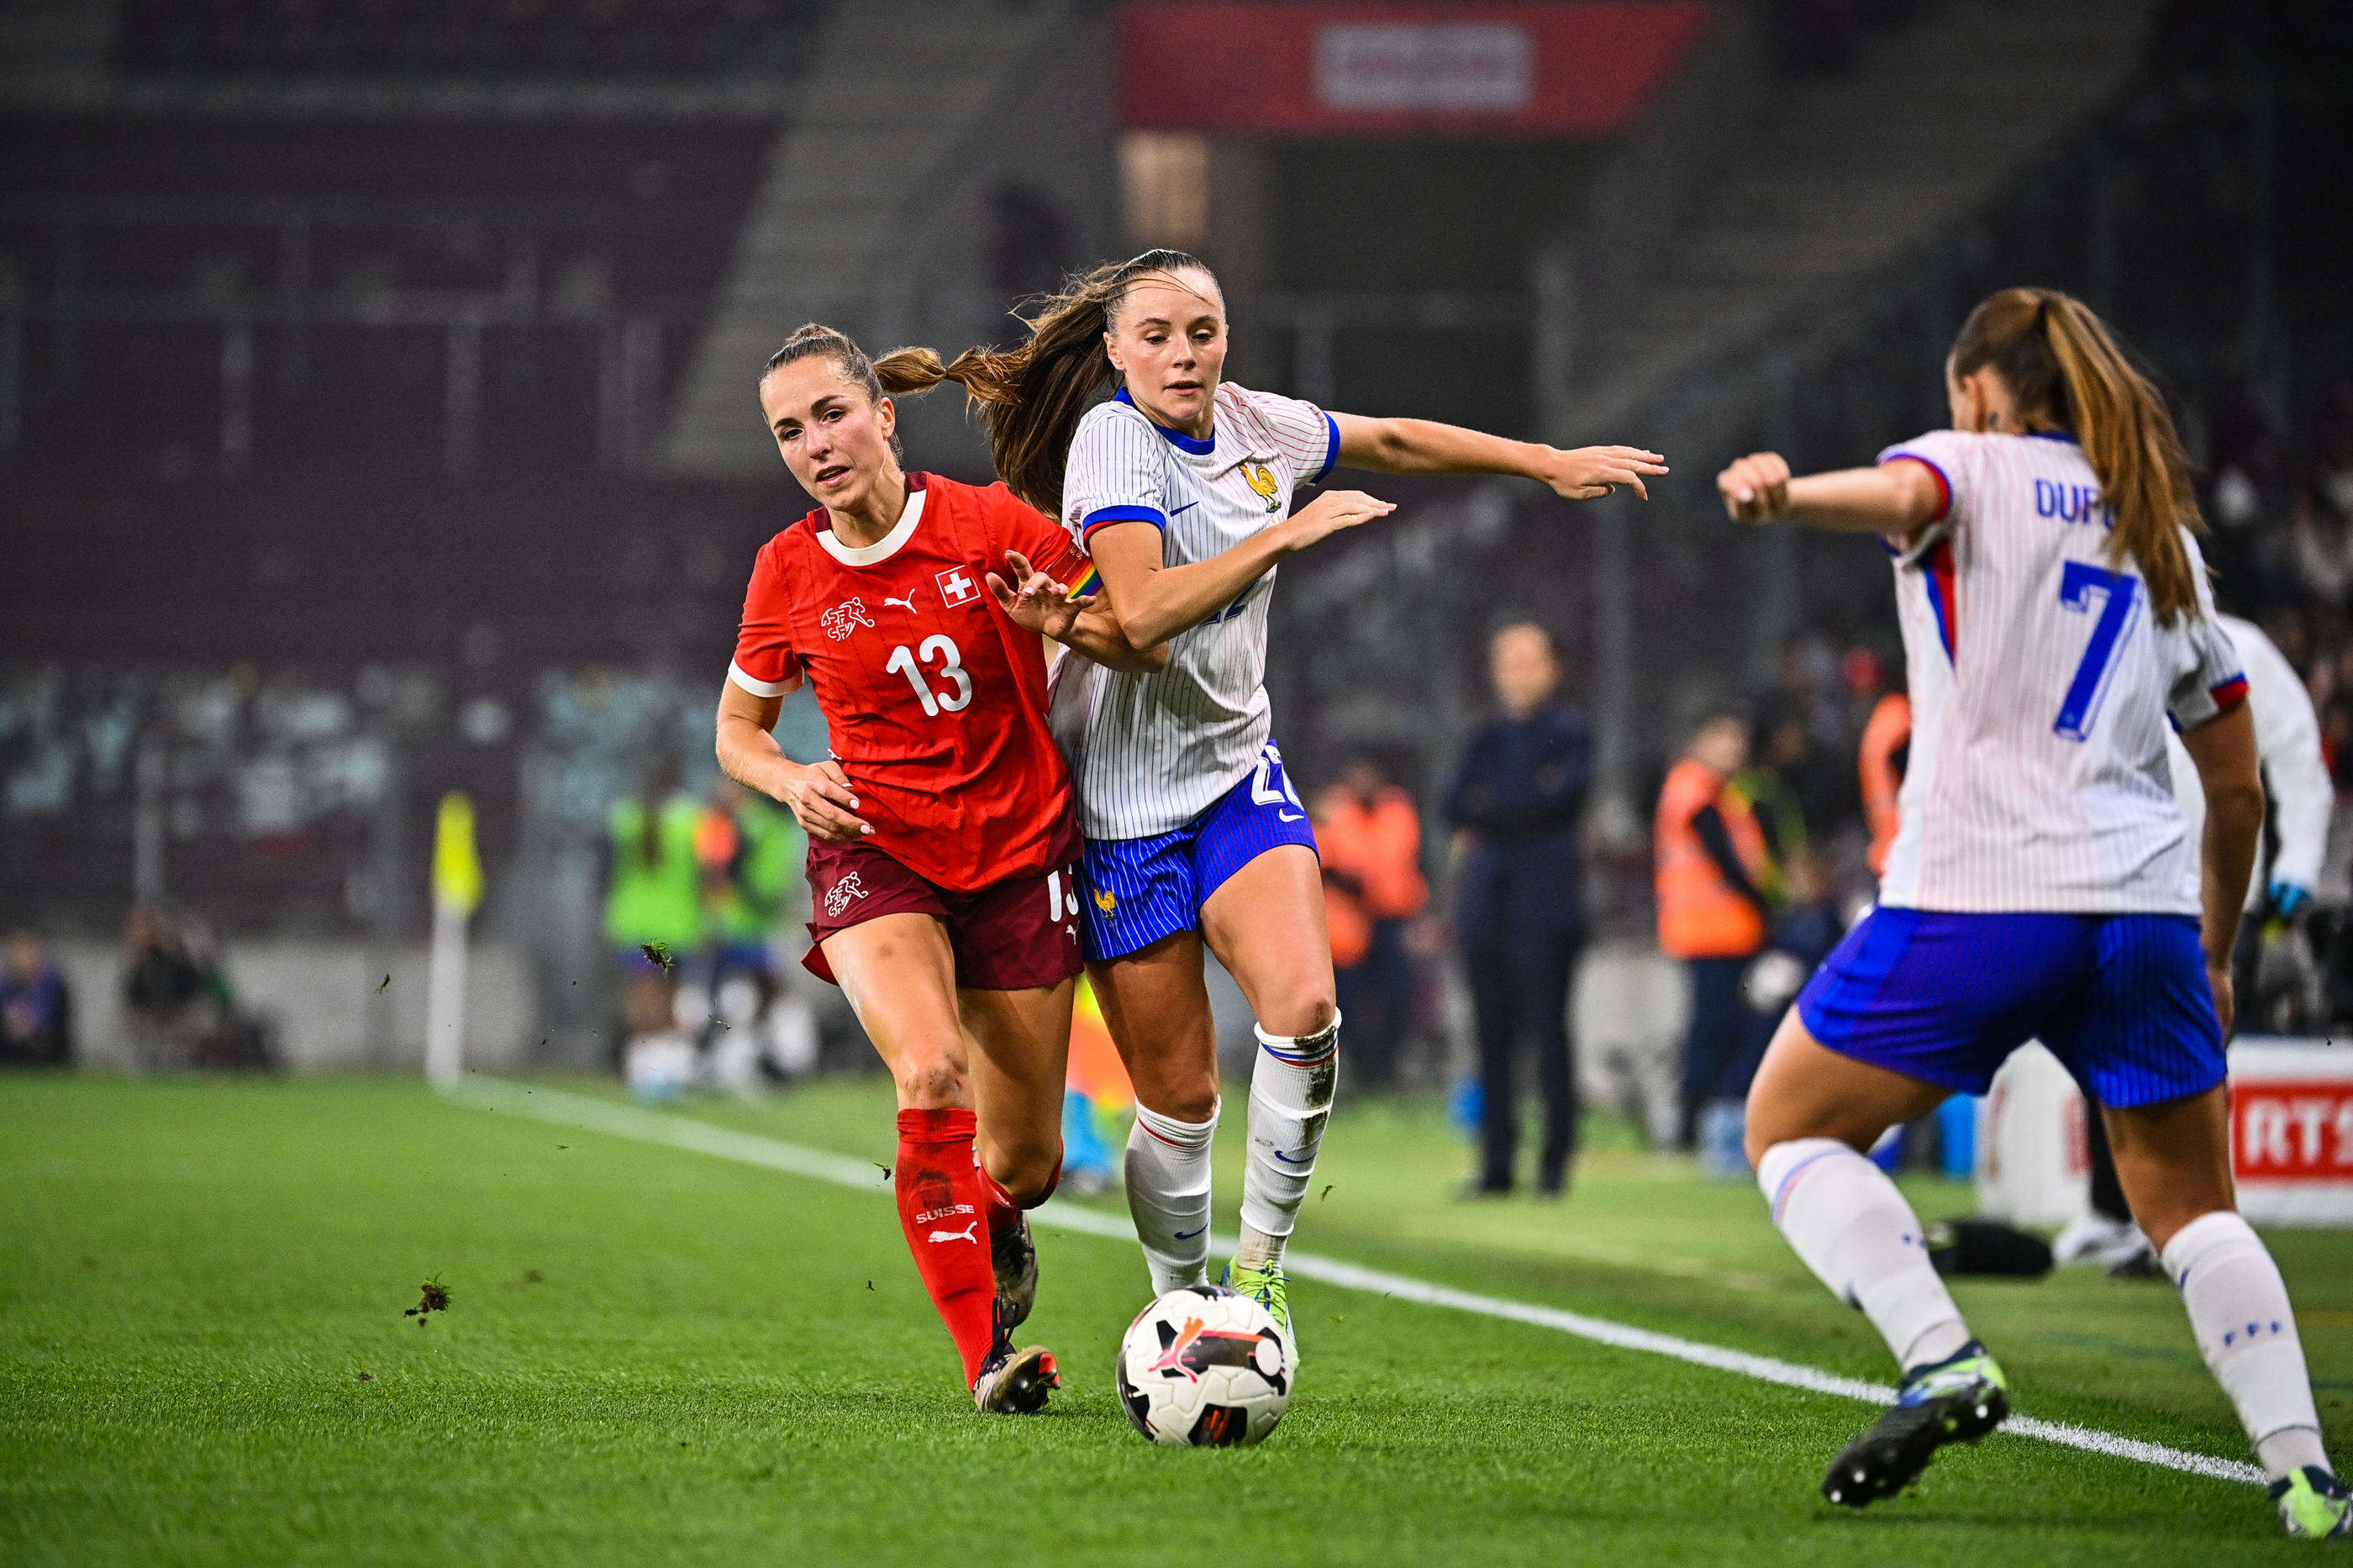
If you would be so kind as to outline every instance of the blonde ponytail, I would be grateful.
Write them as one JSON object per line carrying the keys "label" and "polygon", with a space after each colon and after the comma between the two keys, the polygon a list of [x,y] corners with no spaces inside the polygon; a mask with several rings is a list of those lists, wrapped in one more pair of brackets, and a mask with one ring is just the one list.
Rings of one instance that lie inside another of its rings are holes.
{"label": "blonde ponytail", "polygon": [[2103,501],[2115,521],[2105,548],[2111,563],[2136,567],[2147,585],[2153,612],[2161,625],[2200,614],[2193,565],[2181,534],[2205,531],[2190,481],[2188,459],[2175,425],[2158,390],[2130,361],[2097,314],[2071,295],[2043,289],[2011,289],[1982,300],[1964,324],[1953,348],[1949,368],[1956,378],[1989,366],[2002,378],[2021,416],[2047,421],[2074,435],[2101,486]]}

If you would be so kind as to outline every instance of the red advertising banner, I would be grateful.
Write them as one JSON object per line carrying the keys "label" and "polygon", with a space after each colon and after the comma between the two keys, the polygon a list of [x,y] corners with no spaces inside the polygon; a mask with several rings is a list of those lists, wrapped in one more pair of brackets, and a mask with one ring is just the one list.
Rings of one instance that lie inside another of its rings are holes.
{"label": "red advertising banner", "polygon": [[2234,1173],[2240,1181],[2319,1181],[2353,1182],[2353,1079],[2307,1081],[2234,1081],[2232,1094]]}
{"label": "red advertising banner", "polygon": [[1138,0],[1123,7],[1117,23],[1121,121],[1129,129],[1311,138],[1447,134],[1521,139],[1599,137],[1626,129],[1651,103],[1705,34],[1717,10],[1712,0],[1581,0],[1511,4],[1229,3],[1225,0]]}

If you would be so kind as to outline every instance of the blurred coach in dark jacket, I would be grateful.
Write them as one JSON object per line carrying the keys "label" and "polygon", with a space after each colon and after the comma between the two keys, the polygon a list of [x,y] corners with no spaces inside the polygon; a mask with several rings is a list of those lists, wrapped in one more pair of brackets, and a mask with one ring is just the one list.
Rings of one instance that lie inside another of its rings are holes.
{"label": "blurred coach in dark jacket", "polygon": [[1491,673],[1500,710],[1467,740],[1448,795],[1445,809],[1464,849],[1455,924],[1473,998],[1482,1077],[1482,1164],[1469,1192],[1473,1195],[1504,1194],[1513,1188],[1518,1130],[1514,1059],[1522,1038],[1532,1045],[1546,1126],[1536,1174],[1539,1194],[1555,1196],[1563,1190],[1577,1136],[1577,1102],[1569,1041],[1569,986],[1585,935],[1579,830],[1591,773],[1593,743],[1585,718],[1555,700],[1560,674],[1556,647],[1544,626],[1522,621],[1501,627],[1491,640]]}

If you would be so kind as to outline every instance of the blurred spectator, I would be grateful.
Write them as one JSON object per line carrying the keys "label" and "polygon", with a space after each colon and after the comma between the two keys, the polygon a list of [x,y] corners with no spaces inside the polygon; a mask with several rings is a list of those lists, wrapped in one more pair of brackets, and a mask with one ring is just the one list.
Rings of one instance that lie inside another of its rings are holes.
{"label": "blurred spectator", "polygon": [[628,1037],[623,1064],[634,1092],[658,1099],[676,1094],[692,1083],[697,1067],[693,1042],[681,1029],[675,1016],[676,963],[692,961],[703,942],[702,878],[696,854],[696,831],[702,814],[698,803],[680,789],[676,766],[665,761],[652,769],[643,797],[617,800],[610,811],[611,868],[606,911],[605,931],[628,980],[623,1010]]}
{"label": "blurred spectator", "polygon": [[262,1068],[272,1065],[273,1052],[267,1029],[260,1021],[240,1014],[208,929],[198,920],[170,920],[150,908],[134,906],[125,923],[124,994],[131,1045],[140,1066],[150,1070],[192,1067]]}
{"label": "blurred spectator", "polygon": [[1473,1194],[1504,1194],[1513,1188],[1519,1127],[1514,1058],[1524,1037],[1532,1046],[1546,1124],[1536,1173],[1539,1194],[1560,1194],[1575,1151],[1578,1109],[1569,1034],[1569,988],[1585,936],[1579,830],[1592,769],[1593,742],[1584,717],[1558,701],[1559,665],[1555,644],[1544,626],[1521,621],[1498,629],[1490,643],[1491,674],[1500,710],[1467,740],[1445,803],[1461,864],[1455,921],[1473,1000],[1481,1068],[1481,1167],[1469,1190]]}
{"label": "blurred spectator", "polygon": [[72,1052],[71,998],[61,972],[30,931],[19,930],[9,936],[5,972],[0,972],[0,1066],[61,1066],[69,1063]]}
{"label": "blurred spectator", "polygon": [[1411,1020],[1415,976],[1406,942],[1406,925],[1426,910],[1430,892],[1420,867],[1419,814],[1409,792],[1389,781],[1377,760],[1360,756],[1349,763],[1338,783],[1323,792],[1315,802],[1315,830],[1327,890],[1327,913],[1335,901],[1354,905],[1363,935],[1356,963],[1343,963],[1335,942],[1335,960],[1339,1005],[1351,1041],[1351,1066],[1361,1086],[1387,1085],[1394,1080],[1398,1048]]}
{"label": "blurred spectator", "polygon": [[1844,935],[1844,925],[1822,858],[1811,847],[1800,845],[1790,853],[1784,868],[1784,900],[1763,951],[1747,964],[1741,979],[1740,1004],[1744,1014],[1736,1047],[1707,1090],[1699,1118],[1697,1141],[1704,1169],[1713,1175],[1745,1176],[1751,1173],[1744,1150],[1746,1098],[1775,1029],[1802,986]]}
{"label": "blurred spectator", "polygon": [[701,1043],[714,1080],[741,1093],[758,1089],[764,1060],[782,1073],[783,1064],[763,1050],[761,1035],[774,1032],[771,1013],[782,994],[771,950],[805,842],[789,812],[722,775],[714,786],[714,803],[703,811],[695,827],[694,846],[706,928],[696,984],[708,986]]}
{"label": "blurred spectator", "polygon": [[1858,770],[1866,826],[1870,835],[1869,865],[1874,876],[1883,875],[1886,858],[1899,828],[1899,800],[1901,786],[1906,770],[1911,735],[1911,708],[1907,693],[1891,692],[1881,697],[1865,727],[1858,752]]}
{"label": "blurred spectator", "polygon": [[1807,848],[1810,816],[1800,800],[1799,784],[1816,783],[1808,775],[1814,772],[1814,746],[1804,722],[1793,710],[1784,709],[1758,726],[1747,763],[1735,773],[1729,785],[1747,805],[1764,838],[1766,862],[1758,882],[1769,900],[1778,896],[1784,870],[1790,858]]}
{"label": "blurred spectator", "polygon": [[1741,982],[1749,962],[1764,945],[1771,912],[1760,880],[1770,872],[1765,835],[1745,798],[1728,784],[1748,759],[1747,727],[1738,714],[1723,710],[1703,721],[1664,782],[1654,824],[1660,946],[1685,963],[1691,984],[1690,1018],[1683,1053],[1680,1142],[1688,1149],[1694,1142],[1701,1105],[1746,1043],[1749,1016],[1741,997]]}
{"label": "blurred spectator", "polygon": [[1134,1099],[1132,1084],[1108,1029],[1089,980],[1082,975],[1077,982],[1066,1070],[1062,1190],[1077,1196],[1095,1196],[1120,1184],[1122,1173],[1119,1151],[1125,1143],[1124,1118]]}

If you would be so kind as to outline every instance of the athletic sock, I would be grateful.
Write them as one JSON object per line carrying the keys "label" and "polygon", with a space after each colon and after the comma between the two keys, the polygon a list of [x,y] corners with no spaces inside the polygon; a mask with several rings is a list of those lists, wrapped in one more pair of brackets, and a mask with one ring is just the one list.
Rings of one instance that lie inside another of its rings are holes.
{"label": "athletic sock", "polygon": [[988,1188],[993,1184],[977,1164],[973,1148],[976,1117],[970,1109],[901,1110],[897,1117],[899,1142],[894,1180],[902,1225],[921,1278],[955,1343],[969,1387],[976,1379],[994,1340],[995,1282],[987,1229]]}
{"label": "athletic sock", "polygon": [[1774,1223],[1799,1257],[1835,1295],[1868,1316],[1905,1371],[1949,1358],[1967,1345],[1972,1337],[1927,1253],[1920,1223],[1894,1184],[1872,1161],[1836,1139],[1812,1138],[1784,1142],[1768,1149],[1758,1165],[1758,1184],[1772,1205]]}
{"label": "athletic sock", "polygon": [[1059,1159],[1041,1190],[1034,1198],[1025,1202],[1018,1200],[982,1166],[981,1174],[986,1198],[986,1217],[988,1233],[992,1238],[999,1237],[1018,1226],[1023,1212],[1043,1205],[1058,1189],[1062,1169],[1062,1162]]}
{"label": "athletic sock", "polygon": [[1336,1041],[1341,1020],[1336,1012],[1330,1025],[1314,1036],[1296,1037],[1273,1035],[1254,1024],[1260,1049],[1253,1066],[1249,1108],[1249,1148],[1240,1212],[1240,1244],[1235,1260],[1238,1265],[1263,1268],[1280,1262],[1309,1184],[1334,1100],[1336,1079]]}
{"label": "athletic sock", "polygon": [[2252,1227],[2234,1211],[2207,1213],[2181,1228],[2165,1247],[2160,1259],[2182,1297],[2204,1360],[2233,1404],[2266,1471],[2276,1480],[2306,1465],[2328,1468],[2306,1363],[2285,1286],[2273,1258]]}
{"label": "athletic sock", "polygon": [[1155,1295],[1187,1285],[1207,1283],[1212,1142],[1219,1117],[1215,1105],[1208,1121],[1193,1124],[1155,1112],[1139,1103],[1125,1153],[1124,1176],[1131,1214],[1145,1252]]}
{"label": "athletic sock", "polygon": [[1022,1210],[1008,1191],[983,1166],[979,1172],[985,1201],[984,1215],[987,1234],[993,1238],[1002,1236],[1018,1225]]}

